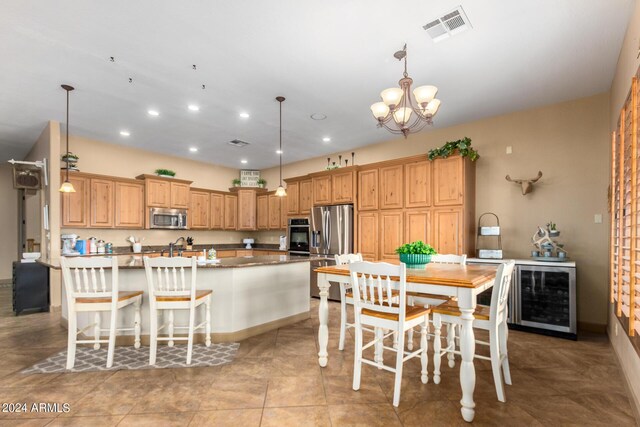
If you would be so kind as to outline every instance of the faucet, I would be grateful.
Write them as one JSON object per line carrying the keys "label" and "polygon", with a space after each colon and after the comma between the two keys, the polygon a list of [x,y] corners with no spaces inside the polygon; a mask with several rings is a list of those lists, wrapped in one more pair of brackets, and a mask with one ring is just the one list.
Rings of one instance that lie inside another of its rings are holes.
{"label": "faucet", "polygon": [[[174,242],[169,243],[169,257],[173,257],[174,255],[174,249],[178,242],[181,241],[182,241],[182,245],[184,246],[185,239],[184,237],[180,237]],[[178,248],[179,256],[182,254],[182,248]]]}

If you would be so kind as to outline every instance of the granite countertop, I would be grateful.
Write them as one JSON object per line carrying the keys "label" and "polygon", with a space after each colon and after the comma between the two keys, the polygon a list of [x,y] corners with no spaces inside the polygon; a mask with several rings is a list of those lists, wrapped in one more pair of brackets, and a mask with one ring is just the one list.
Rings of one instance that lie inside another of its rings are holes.
{"label": "granite countertop", "polygon": [[[278,244],[253,244],[251,249],[246,249],[245,245],[240,243],[231,243],[227,244],[201,244],[193,245],[191,249],[187,250],[186,247],[179,246],[175,248],[175,252],[181,249],[184,251],[198,251],[207,250],[213,248],[217,251],[224,250],[242,250],[265,251],[277,251],[286,254],[288,250],[280,250]],[[141,255],[164,252],[168,252],[169,249],[168,245],[142,245],[142,252],[133,254],[131,246],[121,246],[113,248],[113,253],[108,255],[124,256]],[[104,254],[86,254],[84,255],[69,255],[72,256],[104,256]]]}
{"label": "granite countertop", "polygon": [[[218,263],[198,264],[198,268],[235,268],[283,264],[305,262],[313,261],[319,257],[288,255],[284,254],[282,255],[265,255],[240,257],[220,258]],[[144,269],[142,255],[132,255],[130,256],[117,256],[118,262],[119,269]],[[53,269],[60,269],[60,265],[59,260],[38,260],[37,262]]]}

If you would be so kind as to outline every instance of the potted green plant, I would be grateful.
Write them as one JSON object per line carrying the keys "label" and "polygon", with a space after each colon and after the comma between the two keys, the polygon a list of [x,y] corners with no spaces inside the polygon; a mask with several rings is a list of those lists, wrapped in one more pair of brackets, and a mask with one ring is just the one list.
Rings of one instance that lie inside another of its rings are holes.
{"label": "potted green plant", "polygon": [[547,225],[547,228],[549,233],[549,237],[557,237],[560,235],[560,231],[558,229],[557,231],[557,226],[554,222],[550,221]]}
{"label": "potted green plant", "polygon": [[172,171],[173,170],[159,168],[154,171],[156,175],[163,177],[174,177],[176,174],[176,172]]}
{"label": "potted green plant", "polygon": [[241,184],[241,180],[238,178],[232,180],[232,185],[235,187],[239,187]]}
{"label": "potted green plant", "polygon": [[428,159],[432,161],[438,158],[446,158],[456,153],[456,152],[462,157],[469,157],[472,162],[479,158],[479,154],[475,149],[471,147],[471,138],[465,137],[459,140],[446,142],[442,147],[431,149],[428,153]]}
{"label": "potted green plant", "polygon": [[259,188],[265,188],[267,183],[266,179],[260,178],[257,182]]}
{"label": "potted green plant", "polygon": [[66,153],[61,156],[61,161],[62,161],[64,165],[61,169],[66,169],[68,165],[69,170],[78,170],[76,163],[78,162],[79,158],[79,157],[71,152],[67,153]]}
{"label": "potted green plant", "polygon": [[430,245],[419,240],[415,242],[405,244],[397,248],[395,252],[399,254],[400,261],[406,264],[407,268],[416,269],[423,269],[431,260],[431,256],[437,254],[437,251]]}

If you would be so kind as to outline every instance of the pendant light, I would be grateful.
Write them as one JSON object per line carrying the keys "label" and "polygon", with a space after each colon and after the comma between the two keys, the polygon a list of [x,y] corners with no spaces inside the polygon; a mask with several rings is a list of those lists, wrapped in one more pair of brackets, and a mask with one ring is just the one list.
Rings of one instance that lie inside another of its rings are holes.
{"label": "pendant light", "polygon": [[280,135],[279,133],[280,147],[279,153],[280,157],[280,184],[275,193],[275,195],[279,197],[283,197],[287,195],[286,191],[282,184],[282,157],[283,153],[282,148],[282,102],[285,101],[285,97],[279,96],[275,98],[279,102],[280,108]]}
{"label": "pendant light", "polygon": [[75,189],[69,180],[69,92],[75,89],[69,85],[64,84],[60,86],[66,91],[67,102],[66,107],[66,157],[65,155],[66,163],[66,178],[64,182],[60,187],[59,191],[65,193],[74,193]]}

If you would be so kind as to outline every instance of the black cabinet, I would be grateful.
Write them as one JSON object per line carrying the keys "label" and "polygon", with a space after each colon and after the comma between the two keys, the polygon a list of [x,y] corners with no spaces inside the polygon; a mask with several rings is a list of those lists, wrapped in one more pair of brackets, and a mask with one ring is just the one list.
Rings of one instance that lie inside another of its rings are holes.
{"label": "black cabinet", "polygon": [[13,311],[17,315],[26,310],[49,311],[49,268],[39,263],[29,263],[13,262]]}

